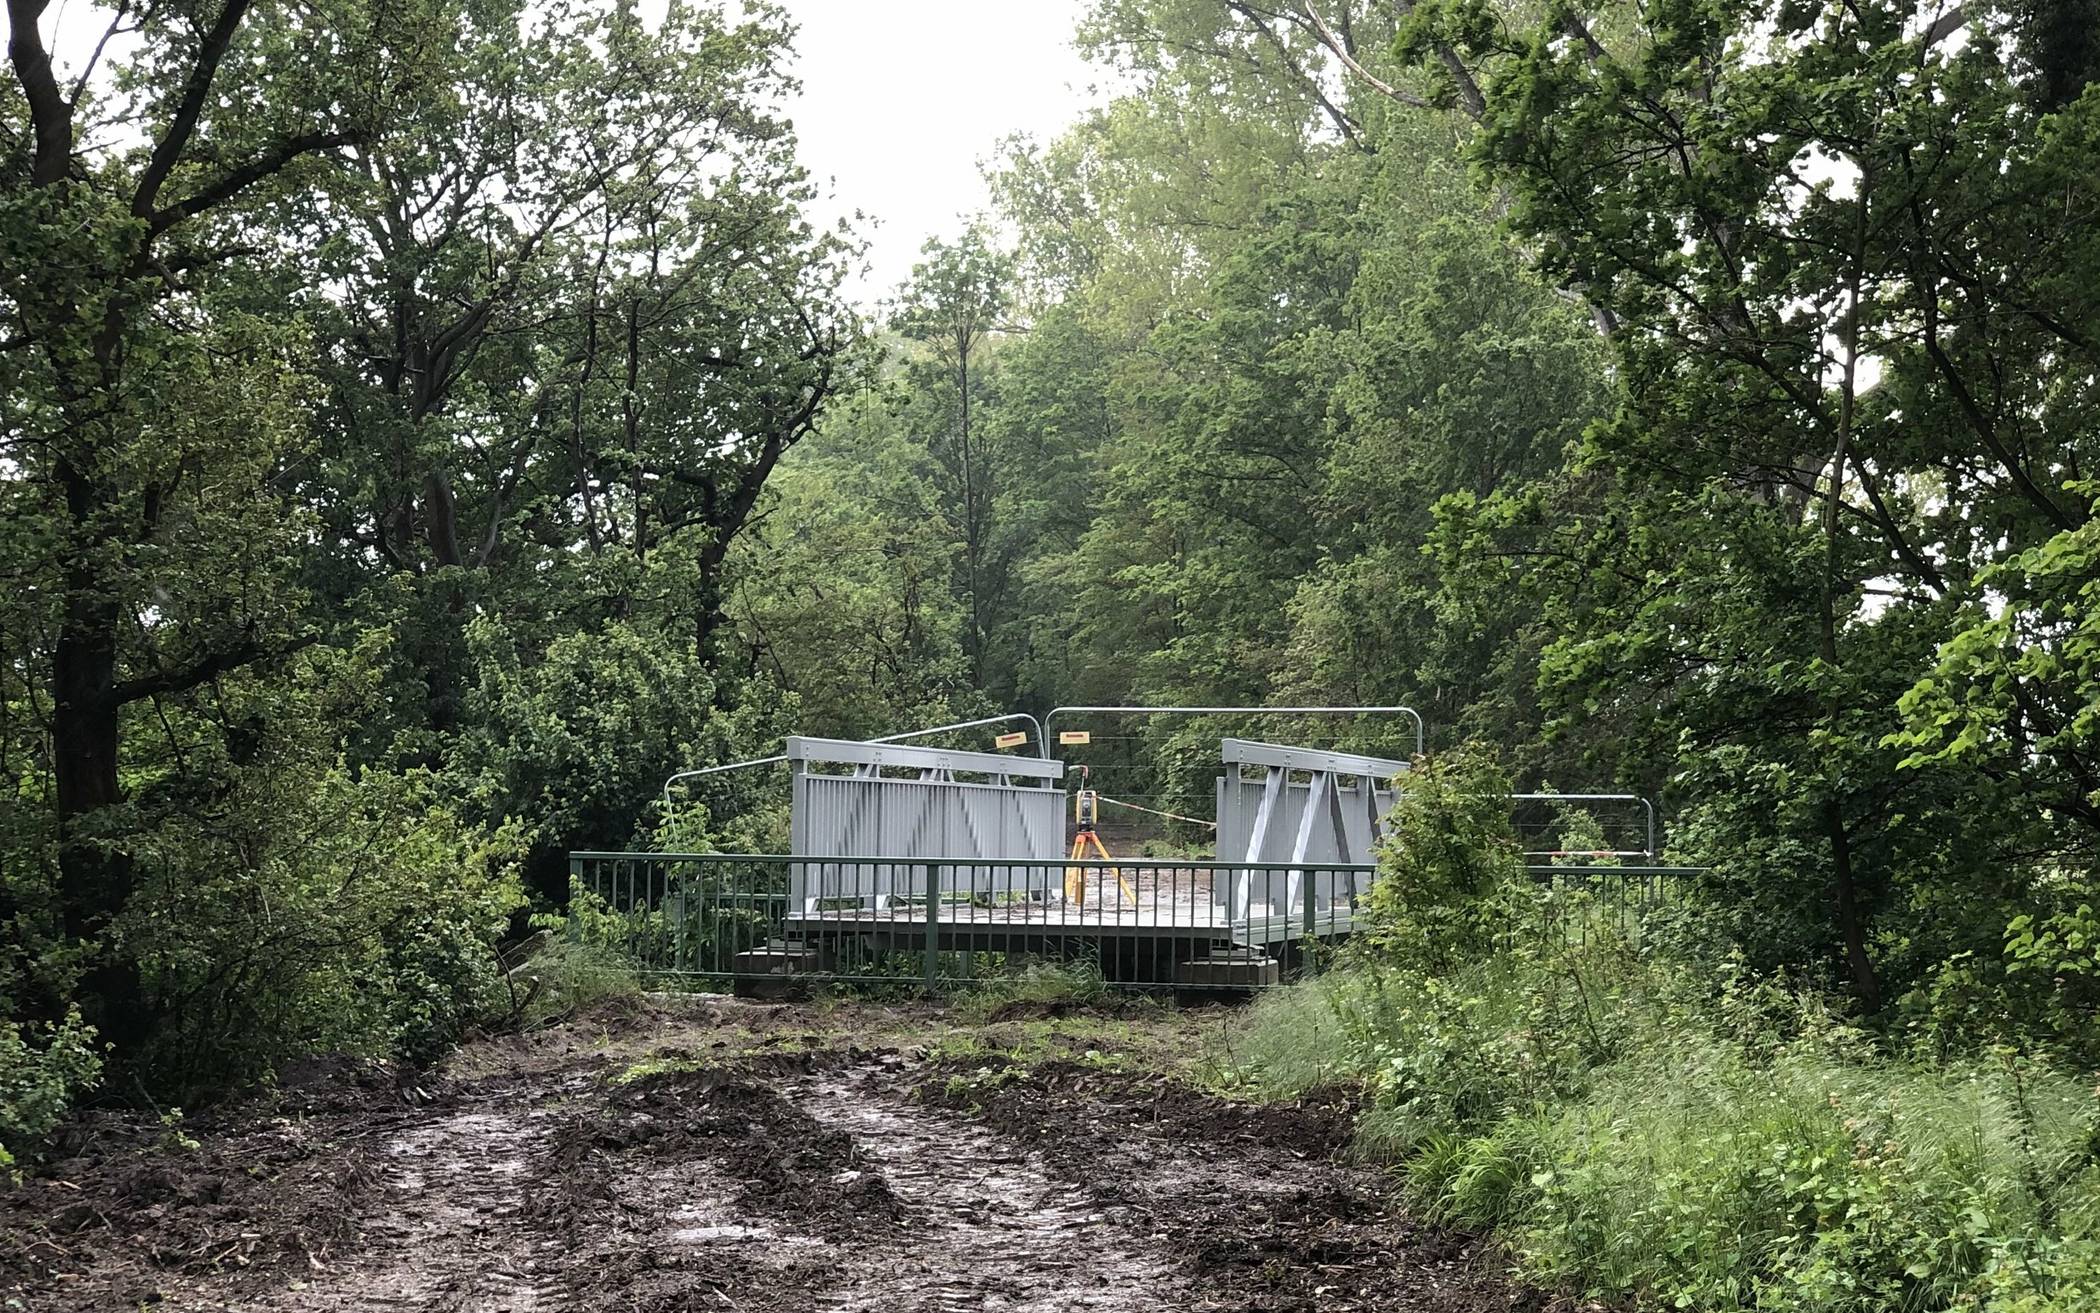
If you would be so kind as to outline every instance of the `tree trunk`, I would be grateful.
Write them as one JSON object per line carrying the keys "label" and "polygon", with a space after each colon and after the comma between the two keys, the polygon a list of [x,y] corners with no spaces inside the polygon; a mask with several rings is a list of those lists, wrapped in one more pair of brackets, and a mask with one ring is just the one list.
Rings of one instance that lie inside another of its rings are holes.
{"label": "tree trunk", "polygon": [[[424,481],[424,516],[429,546],[438,567],[462,565],[464,559],[460,550],[457,517],[457,504],[447,474],[434,470],[426,474]],[[454,605],[455,611],[464,604],[464,596],[457,596]]]}
{"label": "tree trunk", "polygon": [[[1831,672],[1832,694],[1824,715],[1835,739],[1847,708],[1835,677],[1842,668],[1838,634],[1837,602],[1840,585],[1840,502],[1844,492],[1857,411],[1860,310],[1867,244],[1868,209],[1873,174],[1864,172],[1860,183],[1853,261],[1850,270],[1844,343],[1845,355],[1835,449],[1830,460],[1830,481],[1823,509],[1824,566],[1819,598],[1819,653]],[[1879,1003],[1878,979],[1866,947],[1865,928],[1837,775],[1827,781],[1823,823],[1830,846],[1836,913],[1854,993],[1864,1007],[1874,1009]]]}
{"label": "tree trunk", "polygon": [[1857,888],[1850,851],[1849,836],[1839,799],[1834,794],[1825,803],[1825,829],[1831,849],[1837,912],[1853,991],[1863,1007],[1873,1011],[1880,1003],[1878,980],[1866,943],[1863,918],[1858,903]]}
{"label": "tree trunk", "polygon": [[695,653],[711,669],[715,668],[716,639],[727,618],[723,603],[721,580],[730,544],[727,535],[720,526],[714,526],[714,537],[701,549],[697,565],[693,603],[695,616]]}
{"label": "tree trunk", "polygon": [[[97,837],[99,815],[120,802],[120,705],[116,689],[120,611],[111,582],[103,578],[96,561],[99,542],[83,543],[64,572],[65,608],[53,655],[53,745],[61,914],[68,940],[89,943],[105,935],[126,906],[134,883],[130,858],[107,850]],[[138,970],[128,954],[98,953],[76,990],[87,1018],[119,1052],[128,1052],[146,1028]],[[73,524],[84,528],[105,514],[105,498],[97,486],[68,462],[59,468]]]}
{"label": "tree trunk", "polygon": [[981,688],[983,681],[982,611],[980,599],[982,531],[979,514],[978,473],[972,447],[969,360],[973,337],[965,331],[958,331],[956,343],[959,408],[959,432],[958,449],[963,488],[963,521],[966,586],[969,600],[967,646],[973,684]]}

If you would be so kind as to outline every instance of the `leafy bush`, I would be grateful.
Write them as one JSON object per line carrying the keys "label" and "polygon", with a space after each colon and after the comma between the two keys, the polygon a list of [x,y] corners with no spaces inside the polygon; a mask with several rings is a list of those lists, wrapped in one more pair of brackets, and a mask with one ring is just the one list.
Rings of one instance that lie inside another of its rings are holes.
{"label": "leafy bush", "polygon": [[[1429,785],[1406,803],[1375,901],[1379,922],[1328,975],[1263,997],[1225,1065],[1228,1078],[1258,1093],[1287,1097],[1317,1084],[1348,1082],[1365,1091],[1359,1150],[1407,1166],[1410,1189],[1428,1210],[1455,1224],[1499,1231],[1534,1277],[1584,1296],[1692,1308],[1766,1307],[1844,1312],[1962,1307],[2054,1313],[2090,1308],[2100,1263],[2100,1092],[2072,1046],[1972,1046],[1945,1059],[1909,1060],[1779,976],[1661,950],[1654,924],[1696,921],[1698,903],[1615,915],[1596,892],[1542,889],[1494,870],[1495,828],[1475,800],[1493,781],[1478,764],[1424,772]],[[2014,922],[2003,963],[1977,973],[1979,1006],[2002,1005],[2005,978],[2048,980],[2041,1034],[2081,1024],[2076,1011],[2090,982],[2090,913],[2079,909]],[[1938,1005],[1954,1009],[1963,973],[1955,963]]]}
{"label": "leafy bush", "polygon": [[2081,903],[2073,909],[2042,916],[2019,914],[2008,925],[2005,953],[2007,974],[2033,986],[2026,992],[2033,1019],[2048,1034],[2081,1049],[2093,1045],[2094,1018],[2100,1014],[2100,918],[2090,903]]}
{"label": "leafy bush", "polygon": [[1464,749],[1418,762],[1385,823],[1388,837],[1381,853],[1381,876],[1371,891],[1372,947],[1379,960],[1439,971],[1483,955],[1511,921],[1512,902],[1529,894],[1509,809],[1507,780],[1484,753]]}
{"label": "leafy bush", "polygon": [[290,775],[255,781],[271,795],[242,810],[256,825],[244,832],[162,829],[157,838],[161,855],[126,916],[125,943],[141,965],[148,1006],[159,1023],[142,1067],[171,1090],[236,1084],[266,1075],[281,1060],[313,1050],[387,1054],[418,1062],[433,1058],[472,1024],[503,1014],[505,997],[495,945],[522,899],[512,865],[516,847],[509,832],[486,833],[438,803],[430,775],[331,770],[314,779]]}
{"label": "leafy bush", "polygon": [[57,1025],[26,1025],[0,1020],[0,1170],[12,1166],[24,1149],[51,1131],[74,1098],[94,1085],[103,1065],[94,1045],[94,1030],[84,1024],[77,1010],[71,1008]]}
{"label": "leafy bush", "polygon": [[473,725],[456,739],[450,777],[463,799],[490,817],[522,824],[524,841],[557,851],[568,848],[619,849],[636,845],[647,831],[659,851],[770,851],[787,837],[780,776],[722,776],[707,781],[689,797],[720,804],[714,808],[665,816],[658,798],[667,776],[680,769],[755,755],[752,744],[777,742],[797,718],[798,703],[762,679],[732,685],[687,645],[626,622],[557,637],[537,653],[495,619],[479,616],[467,625],[466,638],[480,675],[467,703]]}

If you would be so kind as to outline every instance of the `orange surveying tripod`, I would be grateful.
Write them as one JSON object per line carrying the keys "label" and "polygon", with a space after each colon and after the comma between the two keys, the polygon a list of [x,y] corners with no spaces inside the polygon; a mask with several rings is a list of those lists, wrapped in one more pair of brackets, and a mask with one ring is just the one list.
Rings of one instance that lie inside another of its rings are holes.
{"label": "orange surveying tripod", "polygon": [[[1074,793],[1075,832],[1067,859],[1076,861],[1087,857],[1089,846],[1102,862],[1114,861],[1096,831],[1099,803],[1099,793],[1085,786],[1089,783],[1087,766],[1080,765],[1081,788]],[[1086,867],[1067,866],[1065,873],[1065,891],[1068,901],[1083,905],[1086,886]],[[1125,898],[1132,903],[1136,902],[1135,892],[1119,868],[1109,868],[1114,870],[1118,884]]]}

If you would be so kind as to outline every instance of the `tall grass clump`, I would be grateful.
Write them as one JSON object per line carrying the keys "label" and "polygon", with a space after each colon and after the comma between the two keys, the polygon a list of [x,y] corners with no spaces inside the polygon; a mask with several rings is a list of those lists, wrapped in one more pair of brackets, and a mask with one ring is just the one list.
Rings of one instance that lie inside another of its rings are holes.
{"label": "tall grass clump", "polygon": [[1532,1278],[1583,1297],[1678,1309],[1779,1308],[1854,1313],[1971,1308],[2001,1313],[2077,1313],[2100,1308],[2100,1099],[2095,1074],[2059,1049],[2000,1042],[1959,1056],[1916,1057],[1889,1033],[1868,1031],[1787,982],[1671,950],[1659,920],[1606,914],[1590,892],[1545,891],[1526,878],[1499,801],[1508,790],[1482,761],[1461,755],[1417,772],[1395,816],[1368,932],[1331,972],[1260,1000],[1225,1064],[1230,1079],[1255,1093],[1287,1098],[1319,1084],[1350,1083],[1364,1092],[1359,1151],[1405,1167],[1409,1189],[1425,1210],[1450,1223],[1496,1232]]}
{"label": "tall grass clump", "polygon": [[529,1028],[567,1019],[588,1008],[614,1000],[634,998],[642,993],[642,980],[633,962],[616,948],[556,932],[547,934],[530,959],[510,971],[514,1023]]}
{"label": "tall grass clump", "polygon": [[1023,962],[1007,973],[986,977],[956,996],[957,1016],[970,1021],[986,1021],[1017,1010],[1039,1009],[1044,1012],[1097,1006],[1109,997],[1107,983],[1097,965],[1090,963]]}

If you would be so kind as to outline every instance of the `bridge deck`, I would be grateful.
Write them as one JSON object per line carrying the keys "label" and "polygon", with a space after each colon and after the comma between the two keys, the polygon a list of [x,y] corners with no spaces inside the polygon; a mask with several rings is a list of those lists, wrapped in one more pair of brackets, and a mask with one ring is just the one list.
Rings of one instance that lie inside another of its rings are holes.
{"label": "bridge deck", "polygon": [[[788,914],[784,924],[791,937],[822,938],[865,933],[883,941],[916,946],[924,942],[930,918],[944,946],[993,946],[1025,940],[1168,939],[1267,947],[1308,937],[1305,917],[1259,916],[1234,921],[1212,908],[1089,907],[1054,903],[989,907],[956,904],[941,907],[931,919],[924,905],[895,905],[881,909],[861,908],[827,909]],[[1353,911],[1345,906],[1315,912],[1309,936],[1324,939],[1349,934],[1355,929]]]}
{"label": "bridge deck", "polygon": [[986,946],[1029,940],[1158,939],[1264,947],[1310,937],[1324,939],[1350,934],[1354,928],[1354,909],[1343,903],[1315,910],[1309,926],[1302,910],[1293,915],[1257,903],[1253,916],[1236,919],[1212,900],[1208,871],[1148,869],[1129,871],[1127,892],[1111,871],[1088,870],[1082,900],[1074,902],[1054,891],[1046,898],[1011,897],[992,900],[945,902],[931,912],[923,901],[893,902],[878,909],[864,905],[789,911],[784,922],[791,937],[821,938],[863,933],[887,942],[922,944],[931,918],[944,944]]}

